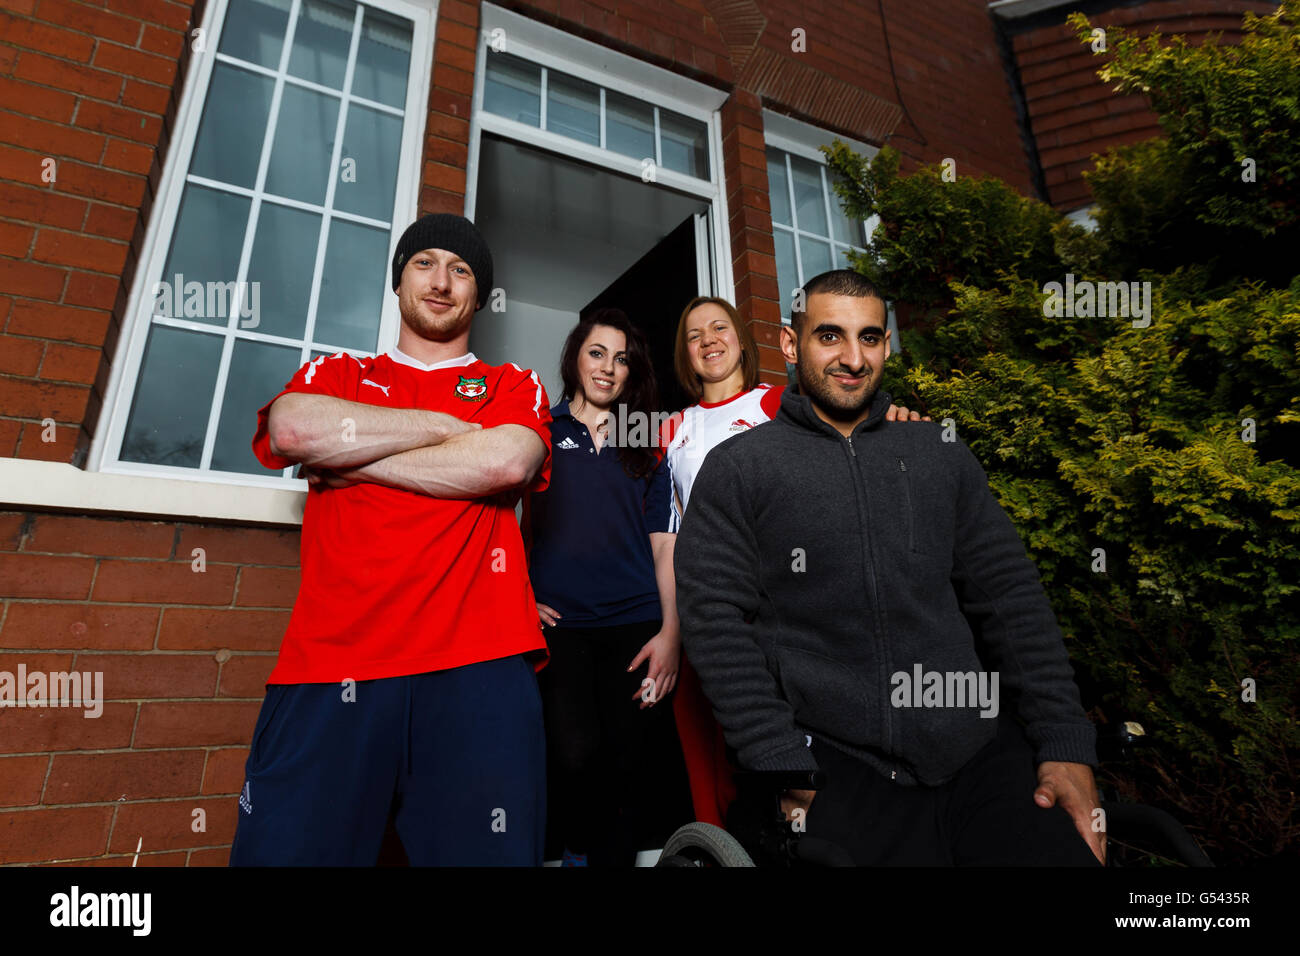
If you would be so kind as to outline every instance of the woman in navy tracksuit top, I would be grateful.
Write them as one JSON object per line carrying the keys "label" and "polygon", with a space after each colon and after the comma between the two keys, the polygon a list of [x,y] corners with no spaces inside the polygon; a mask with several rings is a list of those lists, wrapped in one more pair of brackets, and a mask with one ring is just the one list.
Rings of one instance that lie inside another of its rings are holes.
{"label": "woman in navy tracksuit top", "polygon": [[[530,545],[530,575],[552,659],[540,675],[552,781],[549,819],[552,833],[563,838],[565,864],[631,865],[646,823],[655,810],[646,805],[669,760],[679,759],[668,697],[676,683],[681,646],[674,604],[659,597],[673,594],[670,536],[671,482],[654,442],[649,413],[657,410],[657,390],[648,349],[640,332],[620,310],[600,309],[578,323],[566,340],[561,363],[564,397],[552,410],[552,472],[549,488],[527,499],[524,526]],[[646,416],[642,430],[635,429],[639,414]]]}

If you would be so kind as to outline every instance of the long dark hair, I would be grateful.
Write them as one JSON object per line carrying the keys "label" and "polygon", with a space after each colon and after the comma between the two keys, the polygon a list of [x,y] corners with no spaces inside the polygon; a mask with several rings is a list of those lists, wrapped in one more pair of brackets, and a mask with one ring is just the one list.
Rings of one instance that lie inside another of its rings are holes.
{"label": "long dark hair", "polygon": [[[599,325],[616,329],[625,335],[628,373],[624,386],[611,411],[617,411],[619,405],[626,405],[626,413],[639,412],[648,417],[660,410],[657,382],[645,337],[622,310],[614,308],[600,308],[581,319],[568,336],[563,349],[560,368],[565,399],[572,401],[579,387],[578,354],[593,327]],[[647,478],[655,469],[659,461],[652,444],[658,436],[650,435],[651,447],[618,447],[618,455],[625,472],[634,479]]]}

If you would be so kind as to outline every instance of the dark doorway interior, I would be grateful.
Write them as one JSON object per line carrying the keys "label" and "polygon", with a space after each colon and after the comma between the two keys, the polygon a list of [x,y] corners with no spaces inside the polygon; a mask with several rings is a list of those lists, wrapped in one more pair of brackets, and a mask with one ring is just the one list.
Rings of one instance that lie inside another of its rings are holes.
{"label": "dark doorway interior", "polygon": [[676,379],[673,362],[673,347],[678,319],[687,302],[699,294],[694,217],[688,216],[684,221],[582,309],[582,318],[600,307],[615,307],[623,310],[645,335],[649,345],[660,394],[661,410],[674,411],[684,408],[691,401]]}

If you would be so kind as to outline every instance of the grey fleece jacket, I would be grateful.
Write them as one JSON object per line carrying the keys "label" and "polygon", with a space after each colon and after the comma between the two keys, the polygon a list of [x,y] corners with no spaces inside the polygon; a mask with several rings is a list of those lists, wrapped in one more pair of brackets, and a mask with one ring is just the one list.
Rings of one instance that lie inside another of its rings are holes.
{"label": "grey fleece jacket", "polygon": [[945,441],[939,423],[886,423],[889,394],[877,393],[869,416],[847,439],[817,416],[808,398],[787,388],[776,418],[722,443],[709,453],[696,479],[675,549],[677,599],[685,649],[741,766],[756,770],[817,769],[805,732],[863,760],[902,785],[937,785],[949,780],[995,735],[996,723],[974,706],[894,706],[921,701],[901,691],[897,673],[997,672],[1001,709],[1021,717],[1039,762],[1054,760],[1096,765],[1095,731],[1084,713],[1055,616],[1021,541],[990,490],[982,467],[962,441]]}

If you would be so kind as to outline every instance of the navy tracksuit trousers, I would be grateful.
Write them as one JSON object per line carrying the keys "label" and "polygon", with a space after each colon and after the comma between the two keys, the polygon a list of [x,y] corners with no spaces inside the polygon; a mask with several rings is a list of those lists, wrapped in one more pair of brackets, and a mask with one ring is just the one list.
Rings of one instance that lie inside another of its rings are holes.
{"label": "navy tracksuit trousers", "polygon": [[532,666],[519,655],[440,671],[354,683],[269,685],[253,736],[230,861],[230,865],[369,866],[376,863],[390,811],[411,865],[541,865],[545,824],[545,741],[540,700]]}

